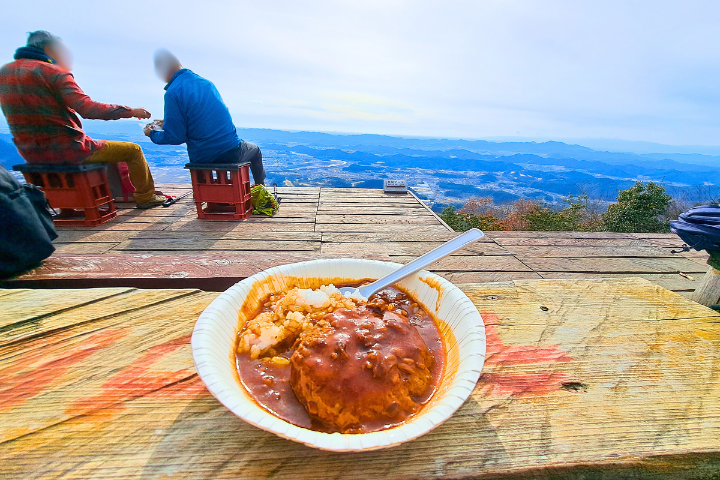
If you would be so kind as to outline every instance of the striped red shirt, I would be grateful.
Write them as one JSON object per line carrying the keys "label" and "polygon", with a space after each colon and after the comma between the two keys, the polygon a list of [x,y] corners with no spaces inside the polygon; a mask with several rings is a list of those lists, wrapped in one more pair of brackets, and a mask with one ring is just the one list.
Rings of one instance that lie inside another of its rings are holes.
{"label": "striped red shirt", "polygon": [[27,163],[57,164],[62,163],[81,163],[104,145],[104,141],[93,140],[84,133],[78,114],[87,119],[97,119],[112,120],[131,117],[130,107],[93,102],[76,84],[73,75],[55,64],[32,59],[19,59],[0,68],[0,105],[9,125],[16,147]]}

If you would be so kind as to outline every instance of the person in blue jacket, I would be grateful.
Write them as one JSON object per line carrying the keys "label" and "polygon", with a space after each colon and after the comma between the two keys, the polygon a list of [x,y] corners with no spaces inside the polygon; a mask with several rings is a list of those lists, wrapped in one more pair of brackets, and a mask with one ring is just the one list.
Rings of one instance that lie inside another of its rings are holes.
{"label": "person in blue jacket", "polygon": [[157,120],[145,127],[144,131],[154,144],[179,145],[185,143],[191,163],[207,163],[228,164],[249,162],[255,184],[264,184],[265,174],[261,152],[258,145],[239,139],[229,111],[213,83],[206,79],[183,67],[177,58],[167,50],[159,50],[155,55],[154,61],[157,74],[167,83],[165,97],[164,120]]}

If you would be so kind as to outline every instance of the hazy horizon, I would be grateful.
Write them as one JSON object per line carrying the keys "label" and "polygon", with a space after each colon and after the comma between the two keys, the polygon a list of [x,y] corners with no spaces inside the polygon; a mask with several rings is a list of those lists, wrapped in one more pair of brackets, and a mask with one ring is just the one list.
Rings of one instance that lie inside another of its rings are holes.
{"label": "hazy horizon", "polygon": [[[327,131],[254,127],[237,127],[241,129],[264,129],[285,132],[296,132],[319,133],[334,135],[379,135],[399,138],[418,139],[443,139],[473,141],[484,141],[496,143],[514,142],[523,143],[534,143],[557,142],[585,147],[595,150],[622,153],[646,154],[657,153],[694,154],[712,156],[720,156],[720,143],[716,145],[677,145],[621,139],[601,138],[560,138],[496,137],[475,138],[467,137],[421,135],[396,135],[385,133],[355,132],[347,131]],[[84,129],[88,132],[102,133],[106,126],[112,131],[112,124],[117,122],[124,127],[131,124],[140,131],[142,125],[146,123],[135,119],[125,119],[117,121],[86,120],[82,119]],[[9,133],[9,128],[3,117],[0,117],[0,133]]]}

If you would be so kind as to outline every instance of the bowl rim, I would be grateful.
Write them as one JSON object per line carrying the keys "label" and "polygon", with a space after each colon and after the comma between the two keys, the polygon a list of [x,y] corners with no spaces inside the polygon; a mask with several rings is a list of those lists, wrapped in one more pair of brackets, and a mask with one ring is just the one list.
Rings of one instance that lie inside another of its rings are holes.
{"label": "bowl rim", "polygon": [[[443,397],[428,410],[422,409],[410,422],[379,431],[359,434],[325,433],[299,427],[277,417],[252,401],[246,391],[241,402],[235,394],[222,387],[224,382],[211,364],[218,356],[217,348],[211,348],[207,335],[217,320],[216,315],[233,303],[230,299],[237,298],[236,288],[244,284],[250,286],[273,275],[285,275],[282,270],[295,267],[321,267],[329,262],[341,264],[359,262],[369,265],[400,267],[399,263],[374,260],[342,258],[338,259],[317,259],[272,267],[257,273],[238,282],[223,292],[204,309],[194,327],[191,339],[192,356],[196,371],[210,393],[234,414],[253,426],[275,434],[285,439],[301,443],[317,449],[339,452],[357,452],[391,447],[419,437],[427,433],[448,419],[463,405],[474,389],[484,365],[486,350],[485,326],[481,315],[470,299],[456,286],[444,278],[425,270],[413,274],[410,279],[430,278],[443,288],[443,298],[448,289],[457,291],[461,296],[456,303],[467,304],[465,317],[475,317],[469,332],[457,341],[459,351],[466,353],[460,358],[455,377]],[[232,350],[225,355],[228,365],[232,364]],[[242,408],[245,402],[253,402],[252,408]],[[235,378],[239,388],[245,390],[238,380],[236,373]],[[236,309],[235,318],[238,323]]]}

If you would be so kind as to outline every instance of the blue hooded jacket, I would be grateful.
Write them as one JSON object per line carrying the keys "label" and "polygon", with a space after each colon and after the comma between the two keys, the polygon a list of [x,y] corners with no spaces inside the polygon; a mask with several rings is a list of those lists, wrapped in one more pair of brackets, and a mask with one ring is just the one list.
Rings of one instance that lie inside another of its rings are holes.
{"label": "blue hooded jacket", "polygon": [[181,69],[174,75],[166,86],[164,116],[162,131],[150,131],[150,139],[156,144],[179,145],[186,142],[190,161],[196,163],[210,163],[221,154],[238,147],[240,140],[238,136],[229,111],[213,83],[187,69]]}

